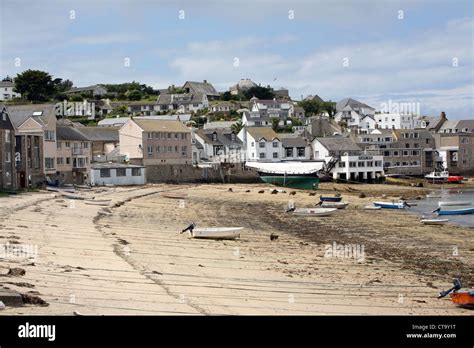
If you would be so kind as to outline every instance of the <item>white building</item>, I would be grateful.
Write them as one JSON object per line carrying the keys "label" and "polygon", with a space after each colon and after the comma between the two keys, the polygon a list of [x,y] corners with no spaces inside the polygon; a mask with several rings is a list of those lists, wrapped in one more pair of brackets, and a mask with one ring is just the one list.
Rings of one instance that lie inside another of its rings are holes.
{"label": "white building", "polygon": [[370,181],[379,178],[384,174],[383,167],[383,155],[366,155],[357,144],[350,139],[345,137],[318,137],[313,140],[311,145],[313,153],[313,160],[324,160],[327,165],[332,166],[331,171],[334,180]]}
{"label": "white building", "polygon": [[245,127],[238,133],[238,138],[242,141],[245,155],[245,161],[282,161],[282,143],[277,134],[273,129],[265,127]]}
{"label": "white building", "polygon": [[286,100],[279,100],[275,99],[271,100],[261,100],[255,97],[250,99],[251,111],[257,112],[262,116],[276,117],[281,118],[285,118],[289,117],[290,103]]}
{"label": "white building", "polygon": [[0,101],[5,101],[10,100],[14,98],[20,98],[21,96],[20,94],[13,91],[14,86],[15,86],[13,82],[9,81],[0,81]]}
{"label": "white building", "polygon": [[145,168],[144,166],[120,164],[121,163],[97,163],[91,165],[90,181],[92,186],[113,185],[121,185],[125,186],[132,185],[143,185],[146,183]]}
{"label": "white building", "polygon": [[310,160],[311,156],[311,147],[309,143],[303,137],[299,136],[294,136],[292,133],[291,136],[285,136],[284,137],[282,133],[281,139],[283,150],[282,156],[284,160]]}
{"label": "white building", "polygon": [[375,128],[375,121],[374,119],[375,109],[365,104],[351,98],[346,98],[339,101],[336,105],[336,113],[334,116],[334,120],[338,123],[345,123],[348,128],[358,129],[362,129],[366,130]]}
{"label": "white building", "polygon": [[416,116],[410,114],[388,113],[378,113],[374,115],[377,123],[377,127],[383,129],[415,129],[415,120]]}
{"label": "white building", "polygon": [[157,102],[155,106],[155,111],[169,111],[174,110],[181,113],[195,112],[205,108],[208,108],[209,106],[207,95],[203,93],[184,93],[182,94],[163,94],[159,95]]}

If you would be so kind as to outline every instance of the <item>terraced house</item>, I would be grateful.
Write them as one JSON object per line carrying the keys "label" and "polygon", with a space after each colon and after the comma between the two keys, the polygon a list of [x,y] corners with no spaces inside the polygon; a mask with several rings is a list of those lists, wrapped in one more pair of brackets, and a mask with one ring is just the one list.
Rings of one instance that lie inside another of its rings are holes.
{"label": "terraced house", "polygon": [[8,115],[7,109],[4,105],[0,104],[0,190],[13,190],[18,188],[17,183],[15,159],[15,134],[13,125]]}

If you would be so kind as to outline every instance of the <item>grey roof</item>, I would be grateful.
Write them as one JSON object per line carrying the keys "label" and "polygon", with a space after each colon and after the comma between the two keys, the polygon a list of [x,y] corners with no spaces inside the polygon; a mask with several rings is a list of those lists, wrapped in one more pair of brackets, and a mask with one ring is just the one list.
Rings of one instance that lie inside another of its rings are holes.
{"label": "grey roof", "polygon": [[[30,117],[38,122],[43,125],[47,122],[50,116],[56,114],[55,104],[25,104],[23,105],[11,105],[7,106],[7,110],[10,118],[15,128],[19,127],[23,123]],[[42,112],[42,116],[32,116],[36,112]]]}
{"label": "grey roof", "polygon": [[303,137],[284,137],[280,136],[281,142],[282,142],[282,146],[286,148],[287,147],[305,147],[308,145],[306,141]]}
{"label": "grey roof", "polygon": [[[199,129],[195,132],[205,141],[210,144],[219,145],[224,145],[228,146],[233,145],[242,145],[242,142],[237,136],[234,132],[228,130],[222,129],[209,129],[207,130]],[[217,135],[217,141],[214,141],[212,137],[214,133]],[[235,140],[230,139],[233,132],[235,134]]]}
{"label": "grey roof", "polygon": [[9,81],[0,81],[0,87],[13,87],[16,85],[13,82]]}
{"label": "grey roof", "polygon": [[226,128],[230,129],[232,126],[233,125],[237,123],[237,121],[216,121],[214,122],[209,122],[205,123],[203,128],[206,130],[209,129],[219,129]]}
{"label": "grey roof", "polygon": [[457,127],[459,132],[463,132],[463,129],[468,128],[468,132],[474,132],[474,119],[469,119],[471,120],[459,120]]}
{"label": "grey roof", "polygon": [[93,86],[83,87],[73,87],[64,93],[74,93],[86,91],[93,91],[95,88],[100,87],[106,89],[104,86],[100,85],[91,85]]}
{"label": "grey roof", "polygon": [[349,138],[345,137],[317,137],[316,139],[325,147],[330,151],[360,151],[361,149],[356,143]]}
{"label": "grey roof", "polygon": [[306,100],[310,100],[320,102],[324,102],[324,100],[322,98],[317,95],[310,95],[303,99]]}
{"label": "grey roof", "polygon": [[182,94],[160,94],[158,97],[156,104],[159,105],[167,105],[174,104],[181,105],[194,103],[198,102],[202,102],[202,101],[204,94],[202,93],[186,93]]}
{"label": "grey roof", "polygon": [[349,105],[354,109],[356,110],[362,107],[363,108],[367,108],[375,110],[374,108],[364,103],[363,103],[351,98],[345,98],[336,103],[336,111],[341,111],[348,105]]}
{"label": "grey roof", "polygon": [[79,130],[88,140],[93,141],[116,142],[120,141],[119,140],[119,127],[81,127]]}
{"label": "grey roof", "polygon": [[56,130],[56,134],[57,140],[61,140],[82,141],[89,141],[89,139],[83,134],[78,130],[73,127],[69,126],[57,126]]}
{"label": "grey roof", "polygon": [[183,86],[183,88],[189,87],[190,91],[190,93],[201,93],[206,95],[219,96],[219,94],[216,90],[213,85],[207,82],[201,82],[187,81]]}

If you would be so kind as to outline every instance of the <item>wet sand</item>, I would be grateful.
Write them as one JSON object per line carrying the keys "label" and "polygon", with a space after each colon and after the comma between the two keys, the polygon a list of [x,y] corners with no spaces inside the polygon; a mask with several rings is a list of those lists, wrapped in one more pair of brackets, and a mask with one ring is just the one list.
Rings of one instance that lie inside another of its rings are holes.
{"label": "wet sand", "polygon": [[[0,314],[139,314],[258,314],[309,315],[358,314],[472,315],[472,311],[455,307],[448,299],[437,300],[439,291],[449,288],[453,277],[461,277],[466,286],[474,286],[474,237],[472,228],[453,226],[422,226],[415,215],[400,211],[369,211],[360,209],[373,200],[408,198],[426,194],[430,189],[388,185],[361,185],[323,184],[315,197],[297,189],[294,196],[287,193],[271,194],[272,186],[263,184],[253,185],[230,184],[226,185],[160,185],[137,187],[96,189],[80,194],[112,199],[115,205],[104,212],[103,207],[86,205],[81,201],[64,200],[45,192],[0,198],[0,243],[13,242],[37,245],[39,254],[33,265],[31,260],[0,259],[0,285],[25,293],[31,291],[47,302],[48,306],[31,305],[3,310]],[[348,208],[328,217],[314,218],[299,217],[283,212],[290,199],[299,207],[313,207],[319,194],[331,194],[342,193],[343,200],[350,203]],[[178,233],[192,221],[201,227],[232,226],[245,226],[240,240],[232,241],[191,240],[188,233]],[[355,245],[364,255],[327,255],[334,242],[337,247]],[[188,193],[186,200],[165,198],[159,194],[165,191]],[[21,267],[27,272],[22,276],[4,276],[11,267]],[[270,241],[271,233],[278,235],[278,239]],[[362,190],[367,197],[358,198]]]}

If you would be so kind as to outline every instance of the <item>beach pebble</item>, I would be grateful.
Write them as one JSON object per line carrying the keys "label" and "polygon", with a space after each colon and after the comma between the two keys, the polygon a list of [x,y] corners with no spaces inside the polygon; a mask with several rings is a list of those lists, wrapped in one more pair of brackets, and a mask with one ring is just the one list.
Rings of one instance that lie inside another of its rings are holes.
{"label": "beach pebble", "polygon": [[360,198],[366,198],[366,194],[362,192],[357,196]]}
{"label": "beach pebble", "polygon": [[229,192],[233,192],[233,189],[231,188],[228,189]]}
{"label": "beach pebble", "polygon": [[247,193],[252,191],[249,190],[244,191],[247,192]]}
{"label": "beach pebble", "polygon": [[276,194],[279,192],[275,189],[271,191],[271,194]]}
{"label": "beach pebble", "polygon": [[296,195],[296,191],[292,191],[288,194],[291,195]]}
{"label": "beach pebble", "polygon": [[316,194],[316,192],[313,192],[309,193],[309,196],[315,196]]}
{"label": "beach pebble", "polygon": [[261,190],[257,192],[260,194],[264,193],[264,190]]}
{"label": "beach pebble", "polygon": [[279,236],[275,234],[272,233],[270,236],[270,240],[272,241],[277,240]]}

